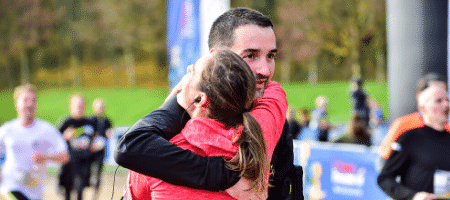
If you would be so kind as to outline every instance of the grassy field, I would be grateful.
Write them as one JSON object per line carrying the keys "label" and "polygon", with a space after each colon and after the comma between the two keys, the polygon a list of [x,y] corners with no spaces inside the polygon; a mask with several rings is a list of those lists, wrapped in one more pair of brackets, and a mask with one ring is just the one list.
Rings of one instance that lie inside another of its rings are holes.
{"label": "grassy field", "polygon": [[[168,93],[168,88],[131,88],[107,87],[103,88],[83,88],[79,90],[71,89],[52,89],[40,90],[38,94],[38,100],[37,117],[55,124],[64,116],[69,114],[68,100],[71,95],[76,92],[80,92],[86,96],[87,100],[87,113],[89,116],[92,112],[91,104],[94,99],[100,97],[105,98],[107,105],[107,114],[112,120],[115,126],[128,126],[133,124],[139,119],[160,106]],[[352,111],[349,93],[349,84],[346,82],[329,82],[315,85],[301,84],[288,84],[282,85],[286,92],[290,107],[300,108],[304,107],[309,110],[313,110],[315,106],[314,101],[317,96],[322,95],[326,96],[330,102],[329,107],[329,117],[332,123],[339,123],[348,121],[351,115]],[[380,104],[384,112],[388,115],[388,95],[386,82],[366,82],[364,87],[367,93],[375,98]],[[17,117],[13,105],[12,90],[0,91],[0,124]]]}

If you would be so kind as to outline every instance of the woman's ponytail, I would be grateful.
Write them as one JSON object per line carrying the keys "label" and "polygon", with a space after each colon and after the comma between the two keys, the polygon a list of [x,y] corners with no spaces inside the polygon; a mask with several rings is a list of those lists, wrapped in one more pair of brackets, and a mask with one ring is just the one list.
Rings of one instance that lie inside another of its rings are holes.
{"label": "woman's ponytail", "polygon": [[243,112],[243,130],[239,138],[235,143],[239,144],[238,152],[232,159],[227,162],[227,166],[232,170],[241,171],[241,176],[255,182],[255,185],[251,188],[256,187],[261,191],[266,190],[267,186],[266,177],[268,177],[268,154],[266,144],[264,138],[263,132],[261,127],[257,120],[248,112]]}

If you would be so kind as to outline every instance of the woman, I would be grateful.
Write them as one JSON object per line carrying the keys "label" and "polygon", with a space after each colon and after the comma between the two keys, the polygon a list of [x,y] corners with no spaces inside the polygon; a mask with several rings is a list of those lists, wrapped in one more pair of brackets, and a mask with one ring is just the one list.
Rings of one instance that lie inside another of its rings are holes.
{"label": "woman", "polygon": [[[183,81],[181,92],[177,96],[178,102],[192,118],[186,125],[182,132],[170,140],[174,144],[203,156],[220,156],[226,159],[230,168],[241,172],[241,176],[253,181],[258,191],[266,191],[268,178],[268,163],[267,150],[261,127],[249,111],[252,110],[256,86],[254,75],[245,61],[236,54],[228,50],[216,50],[211,54],[201,58],[192,66],[188,68],[188,72]],[[225,192],[211,192],[172,185],[157,179],[149,177],[130,171],[128,193],[130,198],[137,199],[234,199]],[[272,94],[270,90],[282,90],[277,83],[272,82],[267,88],[265,96]],[[258,106],[264,106],[264,98],[258,102]]]}

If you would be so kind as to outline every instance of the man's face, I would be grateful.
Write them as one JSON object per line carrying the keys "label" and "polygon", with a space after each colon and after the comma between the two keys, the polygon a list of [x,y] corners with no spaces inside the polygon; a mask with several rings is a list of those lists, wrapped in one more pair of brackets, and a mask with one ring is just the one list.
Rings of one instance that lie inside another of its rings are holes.
{"label": "man's face", "polygon": [[93,103],[93,111],[95,115],[99,116],[103,115],[104,111],[104,103],[100,101],[97,101]]}
{"label": "man's face", "polygon": [[26,90],[28,91],[23,91],[17,98],[16,102],[16,107],[19,117],[24,117],[30,119],[34,119],[35,115],[36,105],[36,95],[34,92],[30,91]]}
{"label": "man's face", "polygon": [[446,90],[442,87],[432,87],[428,89],[433,91],[431,91],[422,95],[428,95],[427,99],[424,104],[423,107],[423,113],[421,113],[425,116],[428,116],[431,120],[432,122],[442,124],[447,122],[448,120],[449,108],[449,102],[447,90]]}
{"label": "man's face", "polygon": [[252,70],[256,78],[257,88],[256,97],[260,98],[263,96],[265,88],[266,88],[274,73],[275,65],[275,56],[277,52],[275,35],[273,29],[270,27],[263,28],[255,25],[244,25],[235,29],[234,34],[234,43],[230,50],[234,52],[240,56],[245,60]]}
{"label": "man's face", "polygon": [[76,119],[80,119],[84,116],[85,108],[85,102],[83,97],[79,96],[76,96],[72,97],[70,105],[70,112],[72,117]]}

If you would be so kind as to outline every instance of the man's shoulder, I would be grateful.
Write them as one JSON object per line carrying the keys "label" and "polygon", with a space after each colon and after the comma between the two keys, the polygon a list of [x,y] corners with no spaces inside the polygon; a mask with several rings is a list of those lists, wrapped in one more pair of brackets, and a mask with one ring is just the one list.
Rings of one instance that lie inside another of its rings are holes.
{"label": "man's shoulder", "polygon": [[424,124],[423,120],[418,112],[415,112],[398,118],[395,120],[394,120],[393,124],[397,124],[396,125],[399,129],[404,130],[404,131],[422,127],[424,126]]}
{"label": "man's shoulder", "polygon": [[54,125],[47,121],[37,118],[35,118],[35,123],[40,126],[47,128],[56,129],[56,127]]}
{"label": "man's shoulder", "polygon": [[18,119],[16,118],[14,119],[13,119],[9,121],[7,121],[0,126],[0,128],[4,128],[14,126],[17,124],[18,124]]}

